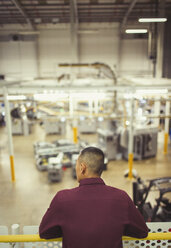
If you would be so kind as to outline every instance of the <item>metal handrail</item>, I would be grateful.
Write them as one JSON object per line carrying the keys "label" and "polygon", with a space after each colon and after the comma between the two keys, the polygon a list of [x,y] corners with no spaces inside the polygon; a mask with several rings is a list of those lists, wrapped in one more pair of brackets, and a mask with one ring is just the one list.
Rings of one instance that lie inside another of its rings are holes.
{"label": "metal handrail", "polygon": [[[35,235],[0,235],[0,243],[7,243],[24,242],[49,242],[56,241],[61,242],[62,240],[62,238],[48,239],[41,239],[39,235],[37,234],[33,234]],[[126,241],[133,240],[171,240],[171,232],[167,232],[169,233],[149,233],[147,237],[141,239],[124,236],[123,235],[122,240]]]}

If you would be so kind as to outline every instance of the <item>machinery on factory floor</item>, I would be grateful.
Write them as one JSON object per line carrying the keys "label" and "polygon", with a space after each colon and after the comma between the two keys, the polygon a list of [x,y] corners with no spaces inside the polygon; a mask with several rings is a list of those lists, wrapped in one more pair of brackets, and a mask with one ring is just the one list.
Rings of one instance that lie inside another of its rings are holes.
{"label": "machinery on factory floor", "polygon": [[[97,129],[98,138],[98,142],[97,146],[101,149],[102,149],[105,154],[107,159],[110,160],[119,160],[122,158],[128,160],[128,155],[129,137],[129,133],[128,129],[121,127],[117,127],[116,123],[111,129]],[[136,127],[133,134],[134,136],[133,153],[134,151],[134,159],[139,160],[140,160],[156,156],[157,150],[157,145],[158,129],[155,127],[148,127],[144,128],[140,127]]]}
{"label": "machinery on factory floor", "polygon": [[[171,196],[171,177],[164,177],[162,178],[158,178],[150,180],[146,183],[140,178],[138,178],[136,182],[133,182],[133,200],[135,205],[136,205],[146,221],[149,222],[167,222],[171,221],[171,200],[170,202]],[[151,202],[147,202],[147,198],[152,191],[156,190],[158,194],[158,196],[155,200],[156,202],[154,206],[152,206]]]}
{"label": "machinery on factory floor", "polygon": [[23,105],[15,107],[11,110],[12,124],[12,134],[17,135],[24,135],[26,136],[30,134],[31,133],[31,129],[32,123],[28,120],[25,107]]}
{"label": "machinery on factory floor", "polygon": [[[156,127],[136,127],[134,130],[133,136],[134,136],[133,150],[134,154],[134,159],[139,160],[140,160],[156,156],[157,150],[157,146],[158,128]],[[127,129],[123,129],[121,130],[120,131],[120,145],[122,154],[124,159],[128,160],[128,149],[129,133]]]}
{"label": "machinery on factory floor", "polygon": [[48,171],[48,178],[49,182],[61,181],[62,179],[63,172],[62,172],[64,168],[69,167],[75,168],[75,164],[76,162],[73,158],[74,154],[78,157],[79,153],[82,148],[81,145],[78,145],[74,144],[67,140],[58,140],[52,143],[42,142],[36,142],[34,145],[34,152],[35,156],[36,166],[39,171]]}
{"label": "machinery on factory floor", "polygon": [[[83,141],[79,140],[79,144],[77,145],[73,143],[69,142],[71,141],[61,139],[61,140],[54,141],[53,143],[43,142],[38,142],[34,143],[34,152],[36,164],[37,169],[40,171],[48,171],[48,180],[51,182],[57,181],[61,181],[63,173],[62,172],[64,168],[71,167],[72,171],[72,176],[75,180],[76,178],[76,162],[80,153],[81,150],[89,146],[95,146],[101,148],[97,145],[93,144],[89,144]],[[108,159],[105,156],[104,166],[104,170],[108,169],[107,168]]]}
{"label": "machinery on factory floor", "polygon": [[97,128],[97,124],[96,119],[88,118],[84,117],[86,116],[81,116],[78,122],[78,127],[79,133],[96,133]]}
{"label": "machinery on factory floor", "polygon": [[104,153],[108,160],[114,160],[118,158],[121,158],[121,155],[119,151],[119,133],[108,130],[99,129],[97,130],[98,138],[98,147],[103,150]]}
{"label": "machinery on factory floor", "polygon": [[104,117],[93,118],[89,118],[85,116],[81,116],[79,119],[78,123],[78,127],[79,133],[88,133],[86,134],[96,133],[98,128],[101,129],[105,129],[113,131],[116,129],[116,121],[112,120],[108,120],[103,118]]}
{"label": "machinery on factory floor", "polygon": [[63,162],[62,164],[64,154],[61,152],[55,157],[50,157],[48,160],[48,181],[51,182],[60,182],[62,179],[63,169],[62,171],[63,164]]}
{"label": "machinery on factory floor", "polygon": [[44,121],[44,126],[46,134],[57,134],[64,135],[66,131],[66,122],[65,118],[58,119],[50,118],[46,118]]}
{"label": "machinery on factory floor", "polygon": [[4,113],[0,113],[0,127],[3,126],[5,126],[5,114]]}
{"label": "machinery on factory floor", "polygon": [[30,134],[31,132],[31,123],[28,123],[30,122],[26,119],[24,118],[22,119],[14,119],[12,122],[12,134],[17,135],[24,135],[26,136]]}
{"label": "machinery on factory floor", "polygon": [[49,158],[56,157],[57,157],[60,152],[62,152],[64,153],[63,160],[62,164],[66,166],[71,166],[71,158],[72,154],[77,153],[79,153],[80,148],[79,145],[75,145],[75,144],[70,142],[67,140],[59,140],[52,143],[44,142],[36,142],[34,145],[34,151],[36,163],[36,166],[39,171],[43,171],[48,170],[48,162]]}

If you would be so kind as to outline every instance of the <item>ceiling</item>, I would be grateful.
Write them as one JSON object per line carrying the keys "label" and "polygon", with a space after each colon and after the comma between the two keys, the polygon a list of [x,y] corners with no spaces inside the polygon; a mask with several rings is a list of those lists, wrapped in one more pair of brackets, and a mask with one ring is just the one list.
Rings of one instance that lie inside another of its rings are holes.
{"label": "ceiling", "polygon": [[166,17],[171,14],[171,0],[128,0],[0,0],[0,23],[1,27],[6,24],[24,24],[29,23],[35,30],[38,24],[57,23],[70,23],[72,14],[78,23],[89,22],[87,23],[98,22],[133,22],[137,21],[139,17],[153,17],[161,14],[161,9],[160,2],[164,3],[165,1],[165,6],[163,6],[163,12]]}

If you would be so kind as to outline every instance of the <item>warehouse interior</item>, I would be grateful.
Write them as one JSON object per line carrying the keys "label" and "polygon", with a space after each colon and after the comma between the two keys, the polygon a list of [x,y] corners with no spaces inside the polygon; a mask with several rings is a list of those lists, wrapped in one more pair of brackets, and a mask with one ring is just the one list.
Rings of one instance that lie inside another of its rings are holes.
{"label": "warehouse interior", "polygon": [[[87,146],[95,146],[101,148],[105,155],[105,167],[102,176],[106,184],[125,190],[135,202],[137,200],[134,185],[142,189],[143,185],[140,178],[148,185],[150,180],[157,178],[165,178],[164,182],[156,181],[147,199],[150,204],[151,211],[145,218],[152,221],[165,222],[171,221],[171,72],[170,68],[171,60],[171,0],[31,0],[0,0],[0,176],[0,226],[6,226],[10,229],[12,224],[19,224],[20,228],[26,226],[39,225],[42,217],[57,191],[78,186],[75,173],[75,165],[80,151]],[[163,197],[154,221],[151,214],[162,191]]]}

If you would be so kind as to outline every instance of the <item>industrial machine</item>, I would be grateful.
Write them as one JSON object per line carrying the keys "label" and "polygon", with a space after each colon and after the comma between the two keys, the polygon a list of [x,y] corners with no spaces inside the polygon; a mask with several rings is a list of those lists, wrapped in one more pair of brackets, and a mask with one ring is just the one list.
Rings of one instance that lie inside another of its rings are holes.
{"label": "industrial machine", "polygon": [[[64,168],[68,167],[72,167],[72,172],[73,170],[75,174],[75,168],[76,160],[78,156],[81,149],[82,149],[81,144],[79,145],[74,144],[67,140],[62,139],[60,140],[54,141],[53,143],[43,142],[38,142],[34,143],[34,151],[36,163],[36,166],[39,171],[48,171],[48,178],[49,182],[58,182],[62,180],[63,170]],[[76,174],[72,177],[76,178]]]}
{"label": "industrial machine", "polygon": [[22,119],[13,119],[12,122],[12,134],[17,135],[22,135],[26,136],[30,134],[31,132],[31,123],[27,120],[28,119],[23,117]]}
{"label": "industrial machine", "polygon": [[103,151],[105,155],[108,160],[114,160],[120,158],[121,156],[119,149],[119,134],[110,130],[97,129],[98,139],[98,147],[103,150]]}
{"label": "industrial machine", "polygon": [[98,117],[97,120],[97,128],[101,129],[105,129],[106,131],[106,129],[112,131],[116,131],[117,129],[118,124],[116,120],[109,119],[105,119],[102,117]]}
{"label": "industrial machine", "polygon": [[61,152],[55,157],[50,157],[48,160],[48,167],[47,165],[48,173],[48,178],[49,182],[58,182],[62,180],[62,174],[63,172],[62,168],[63,166],[62,162],[64,154]]}
{"label": "industrial machine", "polygon": [[44,126],[46,134],[59,134],[64,135],[66,130],[66,122],[65,118],[57,119],[59,120],[51,118],[48,118],[44,120]]}
{"label": "industrial machine", "polygon": [[[136,127],[133,134],[134,136],[134,142],[133,146],[134,158],[135,159],[139,160],[148,158],[156,156],[157,150],[157,146],[158,128],[156,127]],[[127,129],[122,129],[120,132],[120,144],[123,156],[123,158],[127,160],[128,158],[128,147],[129,133]]]}
{"label": "industrial machine", "polygon": [[5,126],[5,114],[4,113],[0,113],[0,126]]}
{"label": "industrial machine", "polygon": [[97,127],[97,123],[95,119],[89,118],[84,117],[86,116],[81,116],[78,122],[78,127],[79,133],[96,133]]}
{"label": "industrial machine", "polygon": [[[158,178],[150,180],[146,183],[140,178],[138,178],[136,182],[133,182],[133,200],[135,205],[136,205],[146,221],[151,222],[170,222],[171,220],[171,200],[170,202],[171,196],[171,177],[165,177],[163,178]],[[147,202],[147,198],[149,195],[154,189],[158,194],[158,198],[157,196],[156,202],[154,206],[152,206],[151,202]]]}
{"label": "industrial machine", "polygon": [[34,149],[36,164],[36,166],[38,170],[43,171],[48,170],[48,162],[49,158],[53,158],[57,156],[60,152],[63,152],[64,154],[62,164],[66,166],[64,167],[71,166],[71,158],[72,154],[77,153],[79,153],[80,148],[79,146],[72,143],[67,140],[59,140],[52,143],[40,142],[36,142],[34,145]]}
{"label": "industrial machine", "polygon": [[26,110],[24,106],[22,105],[17,107],[16,107],[11,110],[12,124],[12,134],[17,135],[24,135],[26,136],[30,134],[31,132],[31,127],[32,123],[28,120],[26,113]]}

